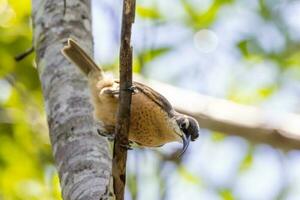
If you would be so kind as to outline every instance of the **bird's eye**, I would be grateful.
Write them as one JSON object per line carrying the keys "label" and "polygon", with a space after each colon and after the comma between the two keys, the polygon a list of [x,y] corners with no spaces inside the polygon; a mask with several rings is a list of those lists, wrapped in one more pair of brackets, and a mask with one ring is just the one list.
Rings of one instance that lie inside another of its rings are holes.
{"label": "bird's eye", "polygon": [[189,120],[186,118],[183,120],[182,121],[180,124],[180,128],[183,129],[188,129],[189,125]]}
{"label": "bird's eye", "polygon": [[183,126],[183,123],[179,124],[179,126],[182,130]]}

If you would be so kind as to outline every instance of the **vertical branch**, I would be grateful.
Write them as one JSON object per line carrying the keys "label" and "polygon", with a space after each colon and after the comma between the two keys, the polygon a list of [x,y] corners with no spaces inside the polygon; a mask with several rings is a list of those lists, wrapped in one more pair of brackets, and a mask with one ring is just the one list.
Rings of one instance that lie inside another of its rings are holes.
{"label": "vertical branch", "polygon": [[114,191],[117,200],[123,200],[124,196],[126,177],[126,171],[127,149],[123,147],[129,145],[128,138],[130,119],[131,91],[130,89],[132,86],[132,48],[130,43],[131,39],[131,28],[134,21],[135,11],[135,0],[124,0],[123,3],[122,24],[121,37],[120,55],[119,59],[120,63],[120,87],[119,106],[117,118],[116,131],[116,138],[114,148],[113,167],[112,171],[114,182]]}

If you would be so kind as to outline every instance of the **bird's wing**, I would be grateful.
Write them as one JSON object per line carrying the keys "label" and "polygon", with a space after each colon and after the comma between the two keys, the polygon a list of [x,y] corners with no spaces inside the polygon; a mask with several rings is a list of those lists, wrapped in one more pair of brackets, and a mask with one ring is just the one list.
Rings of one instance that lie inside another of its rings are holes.
{"label": "bird's wing", "polygon": [[139,92],[141,92],[154,102],[159,106],[165,111],[167,112],[169,116],[173,116],[174,114],[174,110],[172,106],[166,98],[151,88],[143,84],[138,82],[134,82],[133,85]]}
{"label": "bird's wing", "polygon": [[[175,111],[171,104],[170,103],[165,97],[148,86],[144,84],[137,82],[134,81],[133,83],[134,89],[135,89],[142,93],[147,97],[153,102],[156,104],[162,109],[167,112],[169,116],[172,117],[175,115]],[[115,82],[119,84],[120,83],[119,80],[115,80]]]}

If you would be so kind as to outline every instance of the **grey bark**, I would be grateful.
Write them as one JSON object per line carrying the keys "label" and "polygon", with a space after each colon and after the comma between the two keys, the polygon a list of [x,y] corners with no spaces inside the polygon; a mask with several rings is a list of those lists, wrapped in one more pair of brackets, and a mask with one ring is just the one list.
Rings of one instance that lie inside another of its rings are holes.
{"label": "grey bark", "polygon": [[75,38],[92,56],[93,42],[92,44],[91,15],[90,1],[75,0],[67,1],[66,10],[64,10],[64,0],[32,0],[32,14],[34,30],[34,47],[36,51],[36,59],[38,71],[42,86],[53,153],[56,165],[59,175],[63,199],[68,200],[92,200],[107,199],[107,194],[111,170],[111,156],[106,139],[97,134],[97,126],[92,116],[92,107],[87,86],[87,81],[76,68],[69,63],[62,55],[60,51],[68,37]]}

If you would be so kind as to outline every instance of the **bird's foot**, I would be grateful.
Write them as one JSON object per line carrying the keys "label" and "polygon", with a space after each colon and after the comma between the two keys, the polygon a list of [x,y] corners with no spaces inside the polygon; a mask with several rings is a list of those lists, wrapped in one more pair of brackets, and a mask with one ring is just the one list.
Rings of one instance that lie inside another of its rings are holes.
{"label": "bird's foot", "polygon": [[115,137],[115,134],[110,133],[106,132],[102,132],[98,129],[97,128],[97,133],[102,136],[105,137],[110,141],[114,141]]}
{"label": "bird's foot", "polygon": [[[106,94],[116,96],[118,96],[120,92],[119,89],[107,89],[103,90],[103,93]],[[125,89],[122,91],[128,91],[132,93],[133,95],[139,92],[138,91],[138,90],[135,86],[131,86],[131,87]]]}
{"label": "bird's foot", "polygon": [[136,86],[133,85],[131,86],[130,87],[125,89],[127,91],[133,92],[131,93],[134,94],[138,93],[138,90]]}
{"label": "bird's foot", "polygon": [[102,92],[105,94],[114,95],[119,95],[119,90],[117,89],[106,89]]}
{"label": "bird's foot", "polygon": [[133,149],[130,143],[126,143],[128,144],[119,144],[119,146],[127,150],[133,150]]}
{"label": "bird's foot", "polygon": [[132,146],[133,144],[133,142],[132,141],[128,141],[128,143],[120,143],[119,146],[127,150],[133,150]]}

